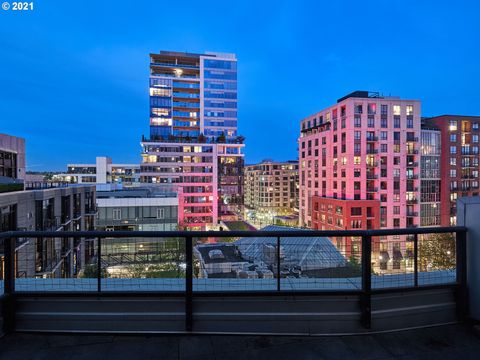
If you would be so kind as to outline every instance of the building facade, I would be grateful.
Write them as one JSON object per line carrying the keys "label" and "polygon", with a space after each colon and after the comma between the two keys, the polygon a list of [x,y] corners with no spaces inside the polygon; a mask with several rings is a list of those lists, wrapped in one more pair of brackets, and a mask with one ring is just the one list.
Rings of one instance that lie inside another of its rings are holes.
{"label": "building facade", "polygon": [[26,172],[25,159],[25,139],[4,134],[0,134],[0,192],[14,191],[23,190],[23,184]]}
{"label": "building facade", "polygon": [[54,175],[53,180],[62,182],[84,184],[104,184],[108,183],[119,184],[126,186],[135,186],[139,184],[139,178],[140,164],[118,164],[112,163],[112,159],[108,157],[97,157],[95,164],[68,164],[66,173]]}
{"label": "building facade", "polygon": [[116,230],[123,231],[173,231],[178,229],[178,201],[177,192],[172,189],[159,189],[155,187],[149,188],[140,188],[97,192],[97,204],[98,214],[96,222],[96,230],[112,231]]}
{"label": "building facade", "polygon": [[[364,91],[357,91],[338,100],[336,104],[310,116],[301,121],[301,128],[299,142],[300,180],[300,225],[310,228],[325,226],[316,218],[312,218],[313,198],[339,199],[353,202],[363,200],[375,201],[379,203],[379,228],[405,228],[419,226],[420,172],[420,100],[404,100],[397,97],[385,97],[378,94]],[[381,263],[380,253],[398,254],[398,250],[405,252],[405,239],[398,237],[380,238],[376,262]],[[350,229],[357,223],[346,217],[347,212],[343,221],[344,229]],[[346,253],[347,243],[339,244]],[[376,224],[371,220],[371,227]],[[376,206],[371,204],[372,211]]]}
{"label": "building facade", "polygon": [[420,169],[421,167],[420,180],[420,226],[426,227],[437,226],[441,226],[441,196],[442,192],[441,187],[442,180],[441,175],[441,132],[436,129],[429,129],[422,126],[421,133],[421,145],[420,150],[421,158]]}
{"label": "building facade", "polygon": [[443,115],[430,118],[424,120],[426,126],[438,129],[441,133],[441,179],[442,179],[440,191],[441,212],[441,225],[444,226],[456,225],[456,201],[458,197],[478,196],[480,194],[479,181],[479,156],[480,116]]}
{"label": "building facade", "polygon": [[158,54],[150,54],[150,138],[142,138],[142,161],[140,173],[140,182],[155,184],[175,184],[179,190],[179,220],[181,228],[204,229],[217,226],[219,221],[237,219],[243,213],[243,138],[237,135],[237,61],[234,55],[214,53],[196,54],[162,51]]}
{"label": "building facade", "polygon": [[[86,185],[74,185],[66,187],[37,190],[18,191],[0,194],[0,231],[24,230],[29,231],[71,231],[94,230],[94,223],[96,211],[95,202],[95,187]],[[15,261],[16,277],[47,277],[76,277],[81,269],[90,262],[95,253],[95,240],[82,238],[69,238],[65,239],[52,237],[44,238],[24,238],[17,240]],[[4,269],[3,254],[3,243],[0,243],[0,278],[2,278]]]}
{"label": "building facade", "polygon": [[[316,196],[312,196],[312,228],[316,230],[337,230],[354,229],[361,230],[376,229],[380,228],[380,200],[346,200]],[[337,248],[347,257],[353,256],[357,257],[361,257],[361,239],[354,237],[339,237],[333,240]],[[378,251],[378,240],[374,238],[373,249]]]}
{"label": "building facade", "polygon": [[271,216],[295,214],[298,210],[298,194],[299,186],[298,161],[277,162],[265,159],[262,163],[245,166],[244,175],[244,196],[245,206],[258,212],[268,214]]}

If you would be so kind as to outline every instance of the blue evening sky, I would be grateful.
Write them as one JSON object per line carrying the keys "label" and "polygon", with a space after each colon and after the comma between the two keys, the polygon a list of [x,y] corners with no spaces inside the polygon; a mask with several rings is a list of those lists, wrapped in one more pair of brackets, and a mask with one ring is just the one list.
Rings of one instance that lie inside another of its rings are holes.
{"label": "blue evening sky", "polygon": [[64,170],[66,164],[92,162],[99,155],[111,156],[114,162],[140,162],[140,136],[148,133],[148,53],[163,50],[198,52],[211,51],[236,53],[238,58],[239,130],[246,138],[246,159],[249,164],[267,158],[282,160],[296,159],[299,121],[306,116],[334,103],[336,99],[354,90],[368,90],[422,100],[422,115],[457,114],[480,115],[480,1],[333,1],[233,1],[166,1],[34,0],[34,12],[0,11],[0,132],[27,138],[27,170]]}

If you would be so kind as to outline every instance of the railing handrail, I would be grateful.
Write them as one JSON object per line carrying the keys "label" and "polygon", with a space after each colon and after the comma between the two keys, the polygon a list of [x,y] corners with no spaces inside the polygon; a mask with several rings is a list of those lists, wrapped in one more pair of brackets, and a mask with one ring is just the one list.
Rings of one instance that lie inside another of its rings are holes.
{"label": "railing handrail", "polygon": [[316,230],[304,229],[281,231],[277,230],[273,231],[266,231],[260,230],[254,231],[250,230],[234,231],[65,231],[61,232],[55,231],[11,231],[0,233],[0,238],[47,237],[67,238],[68,237],[114,237],[118,238],[139,237],[153,238],[156,237],[191,237],[195,238],[216,237],[314,237],[371,236],[404,235],[456,232],[466,232],[468,228],[461,226],[452,226],[448,227],[419,227],[414,229],[410,228],[377,229],[365,230]]}
{"label": "railing handrail", "polygon": [[[372,238],[377,236],[390,235],[413,235],[414,249],[414,281],[413,286],[393,287],[393,291],[398,290],[419,289],[425,287],[418,282],[418,234],[447,233],[457,233],[455,241],[456,247],[455,282],[444,283],[440,286],[455,286],[457,290],[457,307],[460,317],[464,317],[467,312],[468,301],[466,283],[466,240],[467,228],[463,226],[443,227],[405,228],[366,230],[318,230],[300,229],[296,230],[256,231],[64,231],[9,231],[0,233],[0,239],[4,239],[5,255],[4,300],[4,327],[6,332],[12,331],[15,327],[15,296],[18,292],[15,289],[16,276],[14,239],[47,237],[60,238],[97,238],[96,273],[97,290],[82,292],[86,295],[97,294],[109,294],[102,289],[102,240],[106,238],[133,238],[137,237],[148,238],[164,237],[185,238],[185,276],[184,291],[179,293],[185,297],[185,327],[187,331],[192,331],[193,321],[193,298],[199,294],[205,294],[209,292],[193,291],[194,266],[193,249],[193,238],[220,237],[265,237],[276,238],[276,269],[272,266],[272,271],[277,271],[276,290],[263,290],[262,293],[284,296],[286,292],[281,289],[281,238],[304,237],[348,237],[357,236],[362,238],[361,267],[361,288],[355,290],[345,289],[313,289],[304,292],[305,294],[328,293],[338,295],[348,291],[360,295],[361,320],[364,327],[368,329],[371,327],[372,307],[371,296],[377,289],[372,289]],[[227,296],[237,296],[243,292],[235,291],[219,292]],[[138,291],[120,291],[116,294],[138,294]],[[25,294],[36,294],[48,293],[44,291],[26,291]],[[67,292],[58,296],[69,296]],[[162,294],[168,293],[163,290]],[[292,293],[297,294],[297,290]]]}

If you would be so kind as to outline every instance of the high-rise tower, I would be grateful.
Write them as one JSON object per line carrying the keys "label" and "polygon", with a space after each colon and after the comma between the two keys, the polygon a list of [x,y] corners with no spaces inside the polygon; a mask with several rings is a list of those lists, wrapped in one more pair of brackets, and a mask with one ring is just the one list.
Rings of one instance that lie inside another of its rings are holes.
{"label": "high-rise tower", "polygon": [[216,226],[220,220],[236,219],[243,211],[243,138],[237,135],[237,61],[235,55],[215,53],[198,54],[162,51],[158,54],[150,54],[150,139],[142,138],[142,148],[141,181],[145,183],[174,184],[178,186],[179,200],[179,219],[181,227],[193,229],[204,229]]}

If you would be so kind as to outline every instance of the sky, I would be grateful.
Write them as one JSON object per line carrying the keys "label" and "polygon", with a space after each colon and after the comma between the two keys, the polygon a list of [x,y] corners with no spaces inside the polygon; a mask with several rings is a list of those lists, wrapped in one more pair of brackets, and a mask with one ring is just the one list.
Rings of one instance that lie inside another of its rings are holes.
{"label": "sky", "polygon": [[368,90],[422,101],[422,116],[449,114],[480,115],[480,2],[474,1],[370,0],[356,1],[251,1],[247,0],[199,1],[162,1],[34,0],[34,11],[0,11],[0,132],[25,138],[27,146],[27,171],[66,170],[66,163],[94,163],[96,156],[110,156],[116,163],[139,163],[141,134],[148,134],[149,113],[148,98],[149,53],[167,50],[201,53],[207,51],[236,53],[238,60],[238,97],[239,133],[246,137],[246,163],[255,163],[267,158],[278,160],[296,159],[300,120],[334,103],[339,98],[355,90]]}

